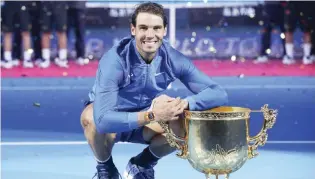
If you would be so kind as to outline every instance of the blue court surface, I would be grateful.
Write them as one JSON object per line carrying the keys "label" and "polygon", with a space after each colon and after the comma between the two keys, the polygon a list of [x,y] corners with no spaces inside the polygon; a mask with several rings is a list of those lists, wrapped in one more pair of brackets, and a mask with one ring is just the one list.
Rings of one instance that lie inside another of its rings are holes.
{"label": "blue court surface", "polygon": [[[6,179],[83,179],[92,178],[95,172],[96,163],[89,147],[85,141],[79,120],[84,101],[95,79],[89,78],[21,78],[17,79],[3,78],[2,82],[1,111],[1,135],[2,139],[1,148],[1,178]],[[258,109],[265,104],[269,104],[269,108],[278,109],[279,113],[275,126],[269,132],[268,143],[259,149],[260,156],[248,161],[242,168],[231,175],[230,179],[315,179],[315,78],[311,77],[245,77],[241,78],[237,77],[216,77],[212,79],[223,85],[229,93],[229,105],[234,106],[248,107],[252,109]],[[156,179],[204,179],[204,175],[194,170],[187,161],[176,157],[174,153],[162,159],[156,167]],[[114,161],[121,174],[130,158],[140,152],[146,146],[137,144],[116,144],[112,153]],[[262,125],[262,115],[258,113],[253,113],[250,122],[250,134],[255,135],[260,129]],[[172,96],[185,96],[190,94],[181,83],[175,81],[167,93]]]}

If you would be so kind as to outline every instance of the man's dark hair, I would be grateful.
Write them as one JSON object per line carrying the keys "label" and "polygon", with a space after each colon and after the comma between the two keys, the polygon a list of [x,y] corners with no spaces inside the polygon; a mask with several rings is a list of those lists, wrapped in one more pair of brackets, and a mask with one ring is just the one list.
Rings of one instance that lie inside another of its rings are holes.
{"label": "man's dark hair", "polygon": [[159,4],[152,2],[145,2],[147,3],[143,3],[137,6],[131,18],[131,22],[134,27],[136,26],[136,19],[139,13],[148,13],[160,16],[163,20],[163,24],[165,28],[166,27],[168,23],[167,20],[167,18],[165,14],[163,6]]}

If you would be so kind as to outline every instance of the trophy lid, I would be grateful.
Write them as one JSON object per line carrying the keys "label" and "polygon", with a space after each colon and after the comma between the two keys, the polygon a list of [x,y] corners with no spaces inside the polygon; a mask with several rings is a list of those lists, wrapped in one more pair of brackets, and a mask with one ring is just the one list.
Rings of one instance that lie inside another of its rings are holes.
{"label": "trophy lid", "polygon": [[251,112],[252,110],[248,108],[239,107],[229,106],[221,106],[219,107],[218,107],[202,111],[194,111],[186,110],[186,112],[199,113],[234,113]]}
{"label": "trophy lid", "polygon": [[224,113],[227,112],[225,113],[238,112],[251,112],[251,109],[247,108],[240,107],[226,106],[222,106],[218,107],[211,109],[205,111],[212,112]]}

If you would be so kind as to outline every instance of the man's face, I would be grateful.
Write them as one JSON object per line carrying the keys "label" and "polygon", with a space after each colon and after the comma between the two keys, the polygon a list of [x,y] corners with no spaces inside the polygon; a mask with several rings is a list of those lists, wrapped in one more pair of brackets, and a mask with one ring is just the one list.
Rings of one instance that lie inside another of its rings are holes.
{"label": "man's face", "polygon": [[136,26],[135,28],[132,24],[131,27],[131,32],[134,37],[135,35],[137,49],[138,49],[141,55],[147,56],[151,54],[154,54],[160,46],[161,46],[163,37],[166,35],[166,29],[163,24],[163,20],[160,16],[148,13],[139,13],[137,16],[136,22]]}

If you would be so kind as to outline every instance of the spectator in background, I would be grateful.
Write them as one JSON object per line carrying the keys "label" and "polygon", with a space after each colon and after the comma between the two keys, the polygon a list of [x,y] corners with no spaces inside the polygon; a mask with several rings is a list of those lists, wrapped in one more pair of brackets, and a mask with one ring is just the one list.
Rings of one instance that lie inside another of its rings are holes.
{"label": "spectator in background", "polygon": [[[40,61],[41,57],[41,46],[40,35],[41,37],[40,30],[40,24],[38,18],[40,15],[40,2],[36,1],[32,1],[30,5],[29,3],[28,10],[30,18],[30,21],[32,25],[31,34],[31,39],[33,44],[34,54],[35,59],[38,59],[35,61]],[[13,59],[13,63],[14,65],[18,65],[19,63],[19,59],[21,59],[21,41],[22,41],[20,32],[20,28],[15,28],[14,32]]]}
{"label": "spectator in background", "polygon": [[[12,66],[19,66],[21,58],[22,60],[23,58],[21,53],[22,51],[21,47],[22,41],[22,39],[20,26],[16,25],[14,25],[13,34],[14,38],[13,36],[12,53]],[[15,16],[14,20],[14,24],[20,24],[20,18],[16,16]]]}
{"label": "spectator in background", "polygon": [[285,44],[286,54],[283,59],[283,64],[287,64],[288,65],[293,64],[295,63],[294,56],[294,49],[293,34],[296,28],[297,22],[299,22],[299,26],[303,33],[303,64],[308,65],[308,64],[312,64],[311,53],[311,37],[310,20],[309,18],[312,12],[313,8],[311,4],[309,4],[313,2],[307,2],[289,1],[291,2],[286,2],[284,8],[284,17],[285,32],[286,30],[285,37]]}
{"label": "spectator in background", "polygon": [[85,36],[85,14],[86,8],[85,1],[69,1],[68,4],[68,33],[67,33],[69,38],[70,29],[72,29],[73,26],[75,37],[75,46],[77,61],[76,59],[77,64],[82,65],[86,65],[89,61],[89,59],[85,57],[85,44],[84,40]]}
{"label": "spectator in background", "polygon": [[[19,26],[21,33],[23,45],[23,65],[26,69],[34,66],[31,60],[32,54],[31,44],[30,31],[32,27],[30,21],[29,11],[28,10],[30,2],[18,1],[6,1],[3,8],[3,28],[2,26],[3,34],[3,43],[4,47],[3,48],[4,54],[3,59],[1,62],[1,67],[7,68],[11,68],[16,65],[13,60],[12,52],[13,40],[13,34],[15,25]],[[16,18],[20,23],[16,25],[14,19]]]}
{"label": "spectator in background", "polygon": [[[268,62],[268,55],[270,54],[271,50],[271,38],[272,30],[278,27],[280,27],[281,33],[284,33],[284,29],[283,14],[284,11],[281,2],[277,2],[268,1],[264,2],[262,13],[263,19],[263,21],[262,19],[263,25],[262,31],[261,42],[262,44],[260,53],[258,57],[254,62],[255,63],[264,63]],[[285,48],[284,46],[285,42],[282,38],[282,40],[284,52],[285,55]]]}
{"label": "spectator in background", "polygon": [[42,46],[42,60],[37,65],[42,68],[46,68],[50,66],[51,50],[50,43],[53,27],[55,27],[56,32],[58,39],[58,54],[54,61],[60,67],[68,68],[67,51],[67,33],[66,35],[67,27],[67,13],[68,7],[67,2],[57,1],[42,1],[41,4],[41,12],[40,12],[42,36],[41,40]]}
{"label": "spectator in background", "polygon": [[32,26],[33,27],[31,32],[33,44],[34,54],[34,58],[36,59],[36,63],[40,63],[40,62],[42,58],[42,54],[41,35],[41,26],[39,18],[40,17],[41,7],[41,3],[38,1],[32,1],[32,5],[30,9],[30,13]]}

